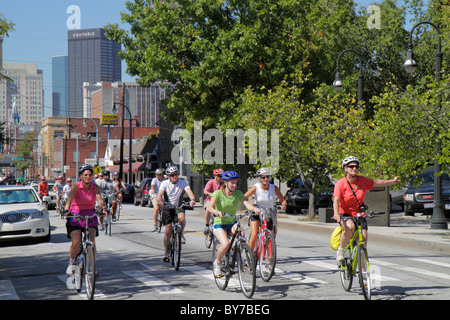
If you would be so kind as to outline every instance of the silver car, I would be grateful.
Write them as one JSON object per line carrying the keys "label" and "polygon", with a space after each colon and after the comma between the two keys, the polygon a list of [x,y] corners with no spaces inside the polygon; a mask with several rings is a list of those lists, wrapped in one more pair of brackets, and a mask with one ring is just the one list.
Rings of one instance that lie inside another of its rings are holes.
{"label": "silver car", "polygon": [[[51,234],[49,214],[44,204],[40,199],[36,191],[31,186],[0,186],[0,240],[7,239],[30,238],[37,238],[46,242],[50,241]],[[49,201],[48,197],[44,197],[44,201]]]}

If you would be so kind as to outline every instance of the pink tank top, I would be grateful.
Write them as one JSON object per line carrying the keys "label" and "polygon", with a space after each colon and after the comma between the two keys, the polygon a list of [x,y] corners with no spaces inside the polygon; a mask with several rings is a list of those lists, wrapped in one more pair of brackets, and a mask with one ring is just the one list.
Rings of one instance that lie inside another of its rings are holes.
{"label": "pink tank top", "polygon": [[[77,213],[81,215],[86,215],[91,216],[95,214],[95,204],[96,198],[95,194],[96,186],[95,182],[92,182],[89,190],[87,191],[84,189],[82,180],[77,182],[78,189],[76,194],[71,204],[70,211]],[[85,221],[80,219],[72,218],[70,222],[72,226],[85,227]],[[98,222],[97,218],[93,219],[89,219],[89,227],[98,227]]]}

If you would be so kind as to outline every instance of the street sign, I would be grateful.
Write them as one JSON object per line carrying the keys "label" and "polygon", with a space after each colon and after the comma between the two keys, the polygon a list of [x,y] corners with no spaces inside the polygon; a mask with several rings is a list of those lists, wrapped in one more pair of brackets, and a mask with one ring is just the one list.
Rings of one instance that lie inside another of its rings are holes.
{"label": "street sign", "polygon": [[118,115],[116,114],[101,114],[101,124],[104,125],[118,125]]}
{"label": "street sign", "polygon": [[94,173],[97,174],[101,173],[102,172],[103,172],[102,168],[100,166],[96,166],[94,169]]}

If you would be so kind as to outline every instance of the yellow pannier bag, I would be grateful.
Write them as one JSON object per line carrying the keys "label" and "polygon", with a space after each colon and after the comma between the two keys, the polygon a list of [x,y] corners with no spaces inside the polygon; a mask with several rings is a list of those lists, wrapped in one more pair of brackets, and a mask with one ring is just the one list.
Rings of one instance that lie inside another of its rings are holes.
{"label": "yellow pannier bag", "polygon": [[337,226],[334,230],[331,236],[330,243],[331,247],[333,250],[337,250],[339,248],[340,242],[340,237],[342,232],[342,228],[341,226]]}

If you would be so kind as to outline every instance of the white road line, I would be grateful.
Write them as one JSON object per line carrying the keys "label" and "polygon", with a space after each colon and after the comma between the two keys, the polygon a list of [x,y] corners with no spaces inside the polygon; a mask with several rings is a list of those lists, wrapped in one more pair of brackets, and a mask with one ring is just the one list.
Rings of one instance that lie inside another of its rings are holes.
{"label": "white road line", "polygon": [[436,265],[439,266],[446,267],[450,268],[450,264],[448,263],[441,262],[427,259],[419,258],[411,258],[408,260],[411,260],[425,263],[430,264]]}
{"label": "white road line", "polygon": [[[86,299],[87,299],[86,291],[84,281],[82,283],[82,288],[80,292],[78,292],[78,295],[83,298]],[[107,297],[101,292],[101,291],[96,288],[94,294],[94,299],[105,298]],[[58,276],[59,279],[66,284],[67,280],[67,275],[62,275]],[[76,292],[76,290],[73,290],[67,289],[74,292]]]}
{"label": "white road line", "polygon": [[138,270],[133,270],[129,271],[123,271],[121,272],[133,278],[154,289],[161,294],[179,294],[184,292],[179,289],[174,287],[166,282],[158,278]]}
{"label": "white road line", "polygon": [[[407,271],[420,274],[424,276],[429,276],[438,278],[443,279],[450,280],[450,274],[446,274],[417,268],[395,264],[394,263],[384,262],[376,260],[376,263],[382,265],[386,266],[403,271]],[[438,264],[437,262],[434,264]]]}
{"label": "white road line", "polygon": [[306,276],[299,274],[301,273],[296,273],[282,270],[278,268],[275,268],[275,275],[278,275],[291,280],[306,284],[326,284],[327,282],[311,277]]}
{"label": "white road line", "polygon": [[20,300],[16,292],[11,280],[0,280],[0,300]]}

